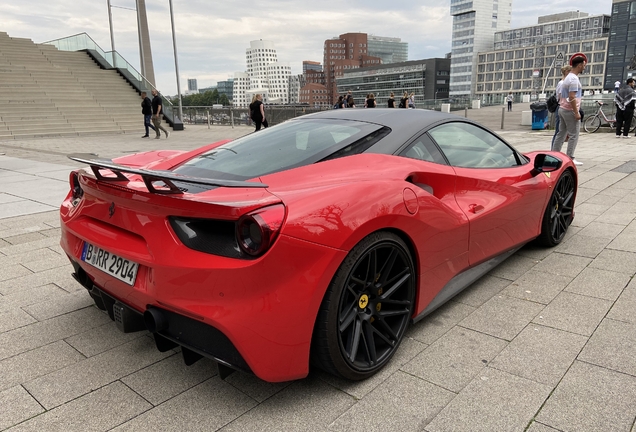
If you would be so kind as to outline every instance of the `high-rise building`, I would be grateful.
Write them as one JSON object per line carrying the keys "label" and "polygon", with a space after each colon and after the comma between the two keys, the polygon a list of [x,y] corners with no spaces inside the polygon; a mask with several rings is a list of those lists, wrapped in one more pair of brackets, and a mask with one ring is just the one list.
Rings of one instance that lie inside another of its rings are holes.
{"label": "high-rise building", "polygon": [[[264,102],[276,104],[288,103],[288,94],[289,78],[291,74],[291,69],[288,63],[279,62],[277,58],[277,53],[273,42],[269,41],[259,40],[250,42],[250,48],[246,49],[246,59],[248,82],[248,90],[242,90],[241,89],[241,82],[234,81],[234,105],[245,106],[245,100],[249,106],[253,94],[262,94]],[[242,76],[236,75],[235,78],[243,78]],[[240,94],[241,91],[245,94]]]}
{"label": "high-rise building", "polygon": [[381,62],[381,58],[368,55],[368,42],[366,33],[346,33],[334,38],[326,40],[324,44],[324,60],[325,84],[327,88],[328,100],[330,104],[334,104],[337,98],[336,78],[342,76],[345,70],[355,69],[367,66],[378,66]]}
{"label": "high-rise building", "polygon": [[608,44],[606,72],[604,82],[604,89],[611,90],[614,88],[614,82],[618,80],[622,82],[631,74],[634,75],[633,69],[636,69],[636,53],[636,2],[632,1],[618,0],[613,0],[612,4],[611,21],[610,27],[611,29]]}
{"label": "high-rise building", "polygon": [[477,57],[476,53],[493,50],[493,37],[496,32],[506,30],[510,28],[512,0],[451,0],[450,7],[450,13],[453,18],[452,33],[450,87],[450,97],[469,96],[474,93]]}
{"label": "high-rise building", "polygon": [[198,90],[197,79],[188,79],[187,81],[188,91],[196,93]]}
{"label": "high-rise building", "polygon": [[402,42],[400,38],[385,37],[372,35],[367,36],[368,53],[370,56],[379,57],[381,60],[382,64],[405,62],[408,60],[408,42]]}
{"label": "high-rise building", "polygon": [[321,71],[323,70],[322,66],[320,62],[312,61],[305,60],[304,62],[303,60],[303,74],[305,74],[309,71]]}
{"label": "high-rise building", "polygon": [[233,101],[233,85],[234,79],[232,78],[227,79],[229,80],[219,81],[217,83],[217,90],[219,94],[219,95],[224,94],[226,95],[229,101]]}

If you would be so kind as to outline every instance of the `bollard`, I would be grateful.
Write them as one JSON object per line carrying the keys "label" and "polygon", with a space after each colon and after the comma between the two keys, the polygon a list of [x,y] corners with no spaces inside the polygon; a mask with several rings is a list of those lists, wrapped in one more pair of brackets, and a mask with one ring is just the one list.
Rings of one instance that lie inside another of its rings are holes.
{"label": "bollard", "polygon": [[465,107],[465,118],[469,117],[468,116],[468,107]]}
{"label": "bollard", "polygon": [[502,107],[501,125],[501,127],[502,131],[504,128],[504,123],[505,111],[505,107]]}
{"label": "bollard", "polygon": [[231,123],[232,127],[233,129],[234,127],[234,121],[233,110],[230,110]]}
{"label": "bollard", "polygon": [[209,110],[206,111],[207,117],[208,130],[209,128],[210,130],[210,115]]}

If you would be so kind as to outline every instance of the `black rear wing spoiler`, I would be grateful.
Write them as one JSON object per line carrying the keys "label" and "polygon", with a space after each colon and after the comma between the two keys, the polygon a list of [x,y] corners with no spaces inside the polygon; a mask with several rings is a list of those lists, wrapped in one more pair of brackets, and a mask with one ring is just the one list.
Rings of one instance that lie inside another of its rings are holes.
{"label": "black rear wing spoiler", "polygon": [[[164,194],[183,194],[183,191],[176,186],[173,182],[180,182],[199,185],[220,187],[243,188],[267,188],[268,185],[257,182],[214,179],[186,176],[169,171],[150,170],[146,169],[134,168],[118,164],[109,159],[103,159],[94,154],[70,154],[68,158],[75,161],[89,165],[97,179],[101,181],[130,181],[123,173],[137,174],[141,176],[146,186],[151,193]],[[110,170],[116,177],[105,176],[99,171],[104,169]],[[152,183],[157,181],[161,181],[168,189],[162,187],[158,188]]]}

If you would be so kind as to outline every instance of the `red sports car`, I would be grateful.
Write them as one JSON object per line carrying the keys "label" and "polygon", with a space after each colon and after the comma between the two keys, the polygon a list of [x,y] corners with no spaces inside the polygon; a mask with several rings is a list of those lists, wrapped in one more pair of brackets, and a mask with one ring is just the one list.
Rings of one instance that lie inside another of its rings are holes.
{"label": "red sports car", "polygon": [[396,351],[410,322],[422,319],[532,239],[551,247],[561,242],[572,220],[577,186],[577,169],[565,154],[549,152],[520,153],[495,134],[471,120],[425,110],[349,109],[304,116],[235,140],[217,143],[192,151],[154,151],[108,160],[91,155],[71,155],[89,167],[71,172],[69,194],[61,206],[62,246],[73,264],[75,277],[89,292],[98,307],[106,311],[122,331],[150,330],[160,351],[179,346],[188,365],[204,356],[216,360],[222,377],[234,369],[252,372],[263,380],[275,382],[306,377],[310,364],[351,380],[365,379],[386,365]]}

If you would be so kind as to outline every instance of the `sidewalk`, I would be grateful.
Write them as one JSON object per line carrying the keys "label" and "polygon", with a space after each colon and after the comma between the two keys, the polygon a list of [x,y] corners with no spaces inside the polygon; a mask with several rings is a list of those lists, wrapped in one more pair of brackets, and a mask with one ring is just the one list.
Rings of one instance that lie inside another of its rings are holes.
{"label": "sidewalk", "polygon": [[[178,351],[158,352],[147,331],[123,335],[109,318],[96,308],[84,289],[70,277],[71,267],[59,246],[59,217],[56,209],[68,191],[68,171],[78,165],[66,158],[66,153],[91,152],[107,157],[160,148],[189,149],[221,139],[250,133],[253,128],[203,127],[172,133],[168,140],[147,140],[129,134],[0,142],[0,339],[0,430],[23,431],[151,430],[260,431],[506,431],[636,431],[636,181],[636,140],[615,139],[611,133],[582,134],[576,154],[581,162],[575,218],[564,243],[551,250],[527,246],[431,316],[412,326],[393,361],[379,374],[361,383],[346,382],[314,370],[306,380],[270,385],[240,371],[221,381],[214,363],[206,359],[186,368]],[[522,104],[516,104],[500,131],[501,106],[468,111],[468,117],[484,123],[522,151],[549,148],[552,131],[533,131],[520,124]]]}

